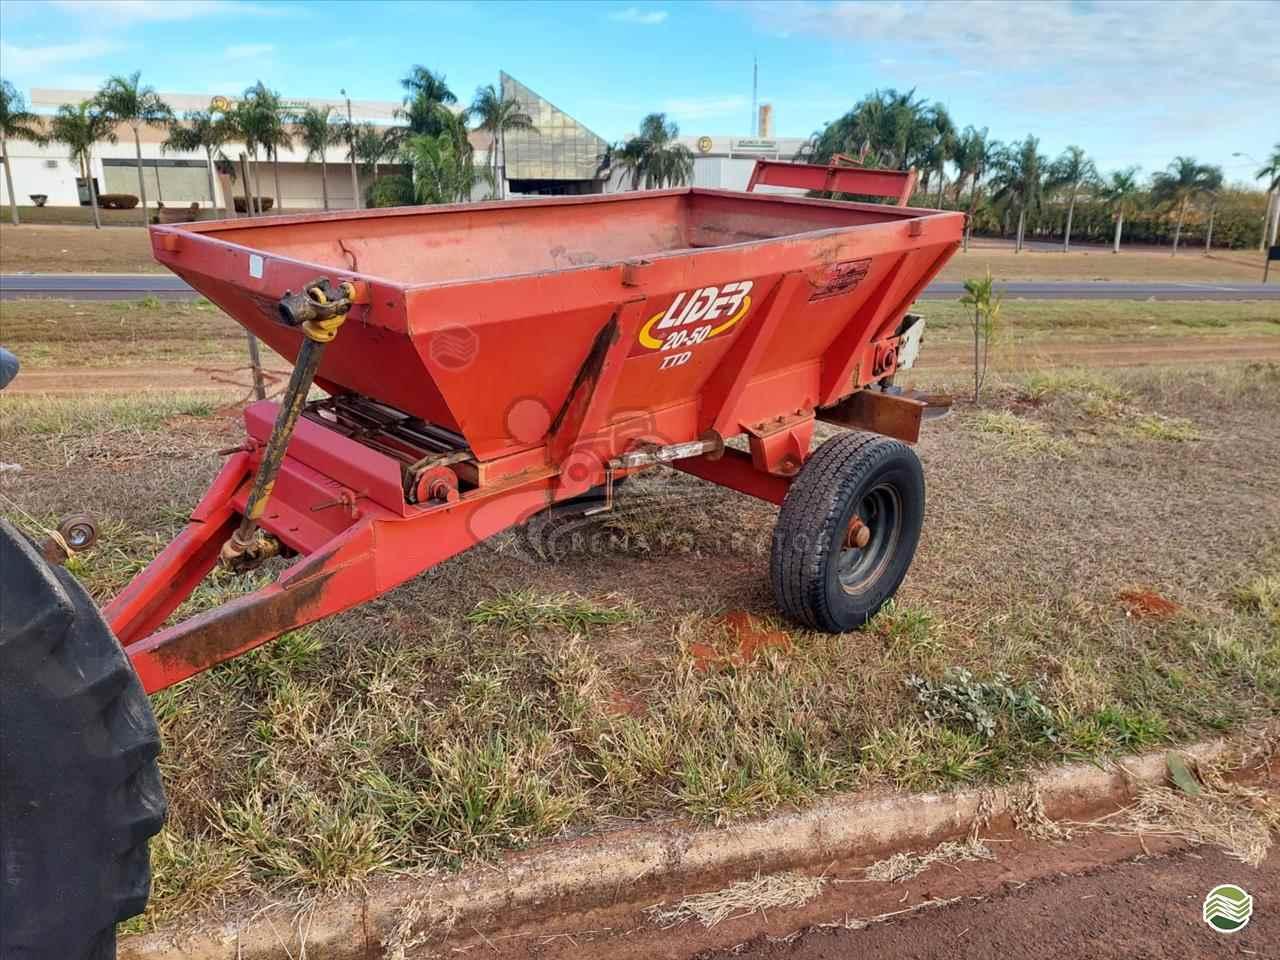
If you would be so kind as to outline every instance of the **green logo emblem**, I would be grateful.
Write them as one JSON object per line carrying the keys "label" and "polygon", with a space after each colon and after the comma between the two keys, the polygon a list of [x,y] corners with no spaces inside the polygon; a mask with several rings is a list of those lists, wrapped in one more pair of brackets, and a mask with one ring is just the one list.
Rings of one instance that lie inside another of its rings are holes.
{"label": "green logo emblem", "polygon": [[1206,896],[1203,906],[1203,920],[1216,930],[1225,933],[1235,932],[1247,924],[1253,911],[1253,899],[1243,888],[1230,884],[1224,884],[1214,887]]}

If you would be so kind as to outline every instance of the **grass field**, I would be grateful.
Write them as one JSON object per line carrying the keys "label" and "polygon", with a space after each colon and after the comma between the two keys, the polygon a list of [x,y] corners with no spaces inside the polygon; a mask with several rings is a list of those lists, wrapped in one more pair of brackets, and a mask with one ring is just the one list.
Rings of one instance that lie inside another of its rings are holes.
{"label": "grass field", "polygon": [[[5,344],[18,355],[27,369],[54,367],[115,368],[169,364],[192,366],[236,366],[245,363],[244,331],[213,305],[203,301],[187,303],[152,300],[111,302],[39,300],[0,300],[0,324]],[[1280,336],[1280,302],[1008,301],[1003,305],[999,350],[1029,344],[1120,343],[1131,344],[1176,338],[1255,338]],[[928,340],[921,362],[929,365],[932,351],[954,351],[969,342],[969,313],[959,302],[927,301],[916,306],[928,319]],[[284,362],[271,356],[270,363],[280,367]]]}
{"label": "grass field", "polygon": [[[920,446],[930,490],[922,548],[896,604],[864,631],[839,638],[804,631],[777,620],[766,581],[773,508],[683,475],[660,470],[629,482],[615,509],[570,529],[561,563],[540,560],[530,532],[499,536],[359,610],[304,630],[157,697],[171,820],[155,845],[151,921],[214,908],[238,894],[269,891],[276,898],[464,863],[509,847],[608,827],[615,818],[682,816],[721,823],[835,792],[885,785],[909,789],[1012,780],[1030,766],[1070,758],[1100,758],[1237,728],[1280,709],[1280,497],[1273,470],[1280,457],[1280,364],[1240,364],[1213,370],[1055,371],[997,381],[986,404],[930,424]],[[3,514],[32,530],[87,504],[71,476],[89,479],[103,540],[70,564],[98,599],[109,597],[172,536],[220,462],[211,451],[238,439],[236,421],[216,416],[207,394],[58,399],[16,395],[0,398],[4,459],[23,468],[0,474]],[[198,610],[253,584],[217,575],[186,608]]]}
{"label": "grass field", "polygon": [[[956,254],[941,273],[941,280],[959,280],[984,275],[988,268],[998,280],[1093,280],[1185,282],[1218,281],[1260,282],[1263,264],[1258,251],[1219,251],[1206,258],[1200,249],[1188,248],[1172,258],[1168,251],[1140,248],[1116,254],[1096,248],[1078,249],[1069,254],[1031,250],[1016,254],[1008,247],[986,242]],[[28,224],[18,227],[0,222],[0,249],[4,272],[166,272],[152,258],[147,233],[140,228],[112,227],[99,231],[89,227]],[[1280,270],[1272,270],[1271,282],[1280,284]],[[136,215],[137,211],[112,211]]]}

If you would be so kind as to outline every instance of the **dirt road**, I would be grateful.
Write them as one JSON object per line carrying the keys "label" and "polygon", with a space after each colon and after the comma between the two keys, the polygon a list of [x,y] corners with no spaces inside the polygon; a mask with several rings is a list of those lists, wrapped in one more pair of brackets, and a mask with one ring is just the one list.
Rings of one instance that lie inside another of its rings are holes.
{"label": "dirt road", "polygon": [[[700,954],[700,960],[734,957],[755,960],[846,960],[857,957],[875,957],[881,960],[948,960],[1004,958],[1052,958],[1056,960],[1181,960],[1214,957],[1274,957],[1280,941],[1280,856],[1273,855],[1258,869],[1245,866],[1217,851],[1204,849],[1101,867],[1080,875],[1062,875],[1024,884],[1007,884],[1002,892],[977,901],[967,899],[860,929],[844,929],[842,917],[831,917],[832,928],[817,927],[794,938],[752,940],[744,948]],[[1201,919],[1202,902],[1210,889],[1223,882],[1241,884],[1254,898],[1254,913],[1247,927],[1229,935],[1212,931]]]}
{"label": "dirt road", "polygon": [[[1015,346],[999,358],[993,358],[993,365],[1008,372],[1057,366],[1119,367],[1153,365],[1200,365],[1217,362],[1256,361],[1280,361],[1280,337],[1181,337],[1140,342],[1079,342]],[[7,389],[12,392],[69,395],[81,393],[134,393],[142,391],[185,391],[214,390],[231,393],[250,384],[247,370],[240,368],[167,365],[163,366],[120,366],[109,368],[78,366],[26,367]],[[920,372],[950,372],[968,369],[973,360],[967,346],[949,344],[930,347],[921,355]],[[268,360],[270,377],[280,384],[289,375],[281,360]]]}

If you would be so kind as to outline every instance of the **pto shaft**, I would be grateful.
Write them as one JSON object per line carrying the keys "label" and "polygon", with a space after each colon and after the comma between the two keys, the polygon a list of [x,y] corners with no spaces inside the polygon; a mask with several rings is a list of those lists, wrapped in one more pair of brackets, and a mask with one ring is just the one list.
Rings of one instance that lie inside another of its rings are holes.
{"label": "pto shaft", "polygon": [[355,284],[346,281],[334,288],[324,279],[312,283],[301,293],[286,292],[279,305],[281,319],[288,325],[300,327],[305,337],[302,344],[252,487],[240,525],[223,546],[220,558],[223,567],[240,572],[275,554],[278,549],[275,544],[259,535],[257,525],[269,499],[298,419],[305,404],[326,346],[335,338],[356,295]]}

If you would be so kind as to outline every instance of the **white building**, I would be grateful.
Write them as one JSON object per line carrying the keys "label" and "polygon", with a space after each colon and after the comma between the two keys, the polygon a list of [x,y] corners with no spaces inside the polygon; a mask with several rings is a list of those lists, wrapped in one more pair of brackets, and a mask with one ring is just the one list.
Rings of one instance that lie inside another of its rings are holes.
{"label": "white building", "polygon": [[[149,205],[162,202],[167,206],[227,206],[227,192],[242,193],[237,162],[234,183],[226,176],[214,176],[214,194],[211,198],[205,153],[162,150],[167,130],[144,126],[140,132],[143,173]],[[49,206],[89,205],[88,189],[64,144],[50,143],[46,146],[11,140],[7,145],[18,204],[30,205],[32,195],[45,195]],[[117,143],[101,142],[95,147],[91,170],[99,193],[138,194],[137,160],[132,129],[122,125],[117,128]],[[276,208],[313,209],[323,207],[320,161],[307,161],[305,148],[297,145],[279,152],[280,199]],[[334,208],[354,207],[351,171],[345,143],[325,149],[330,206]],[[94,91],[33,88],[30,97],[31,108],[39,114],[53,114],[61,104],[75,104],[94,97]],[[352,120],[390,126],[400,103],[352,100],[350,104]],[[210,96],[161,92],[160,96],[179,116],[185,112],[210,109]],[[307,98],[285,101],[291,107],[301,110],[308,106],[332,107],[335,121],[347,118],[347,101],[337,99]],[[272,164],[262,161],[258,171],[262,196],[274,197],[276,190]],[[245,148],[240,143],[228,143],[222,152],[234,161]],[[488,135],[476,132],[471,141],[481,153],[488,148]],[[361,191],[368,187],[373,172],[358,171]],[[0,176],[0,201],[8,202],[4,178]],[[382,175],[396,168],[390,163],[379,166]]]}

